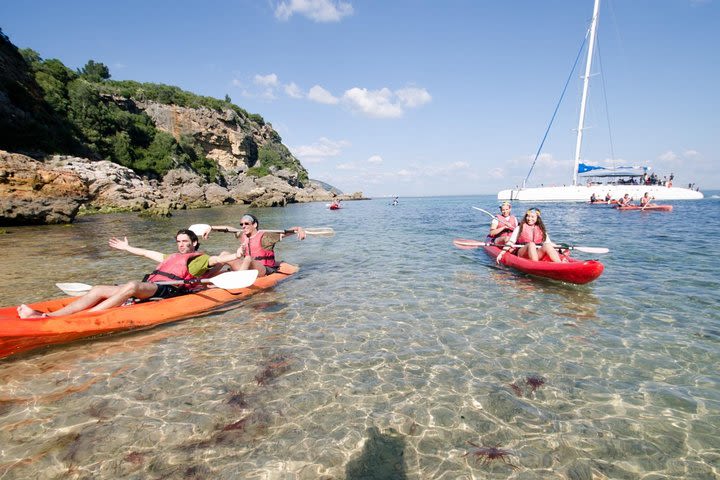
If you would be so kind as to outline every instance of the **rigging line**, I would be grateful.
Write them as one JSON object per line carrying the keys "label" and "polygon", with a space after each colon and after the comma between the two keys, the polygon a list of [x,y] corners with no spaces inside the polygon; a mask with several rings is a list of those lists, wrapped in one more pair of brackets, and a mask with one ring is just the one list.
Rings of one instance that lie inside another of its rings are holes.
{"label": "rigging line", "polygon": [[546,130],[540,145],[536,153],[530,169],[522,184],[524,188],[533,170],[543,146],[546,140],[553,123],[566,92],[571,79],[576,68],[587,41],[588,34],[586,33],[577,55],[570,73],[566,81],[560,97],[558,101],[549,124]]}
{"label": "rigging line", "polygon": [[603,97],[605,105],[605,109],[608,132],[609,138],[611,159],[613,168],[615,168],[615,163],[614,146],[610,119],[606,88],[600,51],[600,43],[599,39],[600,38],[596,39],[597,45],[597,57],[600,68],[601,86],[602,84]]}

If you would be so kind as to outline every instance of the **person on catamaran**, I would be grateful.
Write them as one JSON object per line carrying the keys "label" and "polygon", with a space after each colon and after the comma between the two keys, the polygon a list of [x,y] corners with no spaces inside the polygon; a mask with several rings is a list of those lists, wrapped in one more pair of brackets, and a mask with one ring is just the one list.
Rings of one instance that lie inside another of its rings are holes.
{"label": "person on catamaran", "polygon": [[651,205],[651,201],[655,198],[650,196],[649,192],[645,192],[643,196],[640,200],[640,206],[643,207]]}
{"label": "person on catamaran", "polygon": [[618,206],[627,206],[631,205],[632,198],[626,193],[622,198],[618,200]]}
{"label": "person on catamaran", "polygon": [[540,210],[536,208],[531,208],[526,212],[520,225],[513,230],[512,234],[501,251],[496,258],[496,262],[500,263],[501,258],[509,251],[513,249],[518,257],[527,258],[533,261],[541,260],[547,256],[553,262],[561,262],[562,260],[550,239],[540,215]]}
{"label": "person on catamaran", "polygon": [[303,240],[306,236],[304,229],[298,226],[292,227],[282,232],[272,232],[259,230],[259,220],[251,214],[244,214],[240,220],[240,229],[228,226],[208,226],[201,235],[206,240],[212,230],[234,233],[241,243],[237,251],[238,259],[227,263],[234,271],[254,269],[258,271],[258,277],[268,275],[277,271],[280,265],[275,256],[274,250],[275,244],[287,236],[296,234],[299,240]]}
{"label": "person on catamaran", "polygon": [[170,285],[159,285],[154,282],[196,279],[213,274],[221,264],[237,260],[237,253],[233,254],[225,252],[214,257],[199,251],[199,241],[197,235],[190,230],[180,229],[176,235],[177,253],[167,255],[159,252],[131,246],[125,236],[122,240],[113,236],[109,241],[110,247],[159,262],[155,270],[141,281],[131,281],[121,285],[96,285],[86,294],[61,309],[48,313],[39,312],[24,304],[20,305],[17,310],[19,318],[54,317],[73,314],[84,310],[99,311],[122,305],[131,298],[142,300],[153,298],[168,298],[192,292],[198,288],[198,284]]}
{"label": "person on catamaran", "polygon": [[489,236],[496,245],[504,245],[515,229],[518,225],[517,218],[511,214],[512,205],[507,201],[500,204],[500,209],[501,213],[495,216],[491,222]]}

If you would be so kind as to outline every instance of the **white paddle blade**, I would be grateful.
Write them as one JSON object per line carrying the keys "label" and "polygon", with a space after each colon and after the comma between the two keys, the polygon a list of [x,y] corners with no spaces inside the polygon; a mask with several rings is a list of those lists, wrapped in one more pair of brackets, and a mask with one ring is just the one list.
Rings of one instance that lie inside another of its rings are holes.
{"label": "white paddle blade", "polygon": [[215,277],[200,280],[203,283],[210,283],[219,288],[226,289],[237,289],[249,287],[254,283],[258,275],[258,270],[243,270],[241,271],[234,271],[221,274]]}
{"label": "white paddle blade", "polygon": [[211,226],[208,224],[194,224],[189,227],[189,230],[193,231],[198,237],[201,237],[211,230]]}
{"label": "white paddle blade", "polygon": [[453,244],[457,247],[463,249],[472,249],[479,248],[483,246],[487,245],[487,243],[469,239],[454,239]]}
{"label": "white paddle blade", "polygon": [[474,206],[472,208],[487,214],[488,215],[493,218],[495,218],[495,215],[494,215],[488,211],[478,207]]}
{"label": "white paddle blade", "polygon": [[304,229],[306,235],[317,236],[330,237],[334,236],[335,233],[333,229],[329,227],[321,227],[317,228],[308,228]]}
{"label": "white paddle blade", "polygon": [[571,249],[576,250],[581,252],[599,254],[609,253],[609,249],[604,247],[587,247],[575,246]]}
{"label": "white paddle blade", "polygon": [[70,282],[68,283],[56,283],[57,288],[58,288],[66,294],[72,296],[81,296],[87,293],[93,286],[87,284],[74,282]]}

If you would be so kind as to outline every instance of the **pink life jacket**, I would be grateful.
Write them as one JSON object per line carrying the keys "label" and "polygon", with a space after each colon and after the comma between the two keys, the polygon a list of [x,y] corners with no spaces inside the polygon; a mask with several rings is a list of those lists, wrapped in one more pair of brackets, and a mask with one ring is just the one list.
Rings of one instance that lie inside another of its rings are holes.
{"label": "pink life jacket", "polygon": [[268,250],[264,249],[262,245],[262,240],[264,232],[260,231],[250,238],[244,236],[242,245],[245,254],[256,260],[261,261],[265,266],[276,267],[277,265],[274,251],[270,249]]}
{"label": "pink life jacket", "polygon": [[532,242],[538,245],[542,244],[545,240],[545,236],[540,228],[536,225],[530,226],[525,224],[521,226],[521,231],[518,237],[517,242],[522,244]]}
{"label": "pink life jacket", "polygon": [[[203,255],[203,252],[192,252],[187,254],[176,253],[171,255],[158,265],[153,272],[145,276],[143,281],[150,282],[157,282],[177,280],[191,280],[195,278],[189,271],[188,264],[193,258]],[[178,288],[192,288],[192,285],[179,285]]]}
{"label": "pink life jacket", "polygon": [[502,214],[499,214],[494,217],[498,220],[498,226],[504,226],[510,230],[504,230],[494,237],[491,238],[495,239],[502,237],[509,237],[518,225],[517,219],[514,215],[510,215],[509,218],[502,217]]}

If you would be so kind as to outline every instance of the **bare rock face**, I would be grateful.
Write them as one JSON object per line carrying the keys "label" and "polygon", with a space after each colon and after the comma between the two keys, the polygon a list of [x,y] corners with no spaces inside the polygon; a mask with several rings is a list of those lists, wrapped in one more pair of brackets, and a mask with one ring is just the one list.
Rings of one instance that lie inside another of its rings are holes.
{"label": "bare rock face", "polygon": [[55,169],[23,155],[10,153],[0,150],[0,224],[4,225],[69,223],[74,219],[81,205],[88,197],[88,188],[79,175],[67,170]]}

